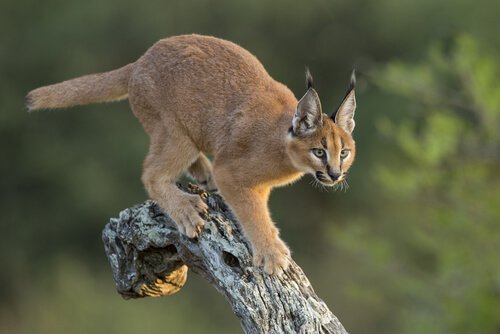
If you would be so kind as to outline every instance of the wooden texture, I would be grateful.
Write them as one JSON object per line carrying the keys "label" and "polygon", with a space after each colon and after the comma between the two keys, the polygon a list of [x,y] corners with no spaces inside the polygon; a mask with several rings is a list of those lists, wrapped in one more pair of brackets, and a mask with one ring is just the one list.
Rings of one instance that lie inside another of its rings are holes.
{"label": "wooden texture", "polygon": [[180,290],[186,281],[188,268],[203,277],[216,289],[225,296],[233,311],[240,320],[244,333],[281,333],[325,333],[346,334],[347,332],[337,318],[316,294],[300,267],[293,260],[289,269],[281,276],[270,276],[252,266],[252,258],[250,249],[234,217],[220,196],[206,193],[196,187],[190,186],[189,191],[197,193],[204,198],[209,206],[209,212],[205,218],[205,225],[199,237],[195,239],[190,239],[179,233],[174,222],[154,203],[150,201],[122,211],[118,218],[112,218],[103,231],[103,240],[118,292],[125,298],[134,298],[169,295]]}

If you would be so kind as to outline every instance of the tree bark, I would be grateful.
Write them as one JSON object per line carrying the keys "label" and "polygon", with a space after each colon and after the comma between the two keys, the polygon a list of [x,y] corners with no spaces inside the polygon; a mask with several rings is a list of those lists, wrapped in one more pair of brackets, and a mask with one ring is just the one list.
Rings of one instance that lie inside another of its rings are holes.
{"label": "tree bark", "polygon": [[103,230],[103,240],[118,292],[125,298],[134,298],[169,295],[180,290],[186,281],[188,268],[205,278],[210,284],[226,297],[236,315],[240,319],[243,330],[248,334],[323,333],[346,334],[347,332],[337,318],[316,294],[300,267],[293,260],[288,270],[281,276],[271,276],[252,266],[251,250],[235,218],[219,195],[209,194],[194,186],[190,186],[188,192],[197,193],[205,199],[209,207],[209,212],[205,218],[205,225],[197,239],[190,239],[179,233],[174,222],[154,202],[149,201],[125,210],[120,213],[118,218],[112,218]]}

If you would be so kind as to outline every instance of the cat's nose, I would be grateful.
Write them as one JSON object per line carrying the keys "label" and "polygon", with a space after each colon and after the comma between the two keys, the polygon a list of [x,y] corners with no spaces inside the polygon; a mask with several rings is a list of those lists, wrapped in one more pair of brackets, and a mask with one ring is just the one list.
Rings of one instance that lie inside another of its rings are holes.
{"label": "cat's nose", "polygon": [[329,171],[328,174],[333,181],[335,181],[339,179],[341,175],[341,173],[339,172],[335,172]]}

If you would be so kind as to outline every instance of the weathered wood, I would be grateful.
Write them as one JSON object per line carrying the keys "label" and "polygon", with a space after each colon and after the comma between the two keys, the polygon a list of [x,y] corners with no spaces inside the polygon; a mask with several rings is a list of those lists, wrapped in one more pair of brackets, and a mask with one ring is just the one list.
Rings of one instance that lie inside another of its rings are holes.
{"label": "weathered wood", "polygon": [[197,239],[190,239],[179,233],[174,222],[154,203],[150,201],[122,211],[118,218],[112,218],[103,231],[103,240],[118,292],[125,298],[133,298],[168,295],[179,291],[186,281],[188,268],[202,276],[228,300],[234,313],[239,317],[244,332],[248,334],[291,333],[328,333],[343,334],[347,333],[337,318],[317,295],[299,266],[293,260],[289,269],[281,276],[270,276],[252,266],[251,251],[234,217],[220,196],[213,194],[207,194],[195,187],[191,187],[190,191],[199,193],[206,201],[209,206],[209,213],[205,220],[205,225]]}

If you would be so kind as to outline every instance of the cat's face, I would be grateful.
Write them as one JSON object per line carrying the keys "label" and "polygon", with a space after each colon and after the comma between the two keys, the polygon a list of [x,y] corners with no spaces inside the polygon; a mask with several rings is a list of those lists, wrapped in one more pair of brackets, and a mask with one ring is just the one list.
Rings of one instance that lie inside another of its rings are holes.
{"label": "cat's face", "polygon": [[312,174],[318,182],[325,186],[333,186],[339,184],[344,184],[347,173],[355,158],[355,143],[352,137],[352,133],[355,124],[353,118],[356,106],[354,87],[354,78],[352,78],[350,87],[342,103],[338,109],[331,117],[322,113],[319,98],[316,92],[312,87],[312,83],[304,97],[298,102],[297,109],[292,122],[287,144],[287,153],[295,167],[302,172]]}
{"label": "cat's face", "polygon": [[347,173],[353,162],[355,157],[355,143],[351,135],[340,127],[330,118],[324,115],[324,122],[323,126],[307,137],[301,137],[290,134],[288,141],[287,152],[295,167],[301,171],[313,175],[317,181],[326,186],[333,186],[344,181],[346,177]]}

